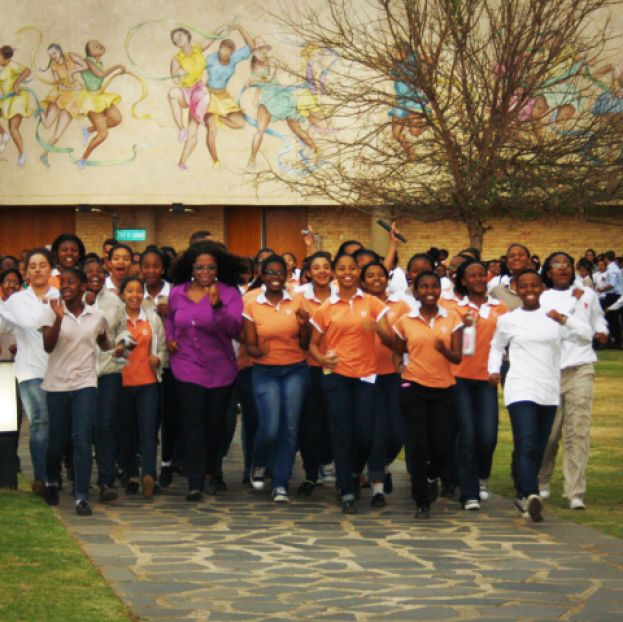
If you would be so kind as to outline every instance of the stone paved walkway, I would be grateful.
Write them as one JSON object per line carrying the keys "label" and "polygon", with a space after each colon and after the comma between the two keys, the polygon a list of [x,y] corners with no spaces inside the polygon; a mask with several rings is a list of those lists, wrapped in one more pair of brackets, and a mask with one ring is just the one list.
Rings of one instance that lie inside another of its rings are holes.
{"label": "stone paved walkway", "polygon": [[91,518],[77,518],[68,494],[63,492],[57,514],[110,583],[142,621],[278,621],[517,620],[623,621],[623,542],[546,514],[546,522],[534,525],[517,516],[509,501],[494,496],[479,513],[464,513],[454,501],[443,500],[434,505],[430,521],[415,521],[404,472],[394,474],[396,492],[389,496],[389,505],[380,511],[369,507],[370,491],[363,491],[359,516],[342,516],[331,487],[318,488],[311,499],[292,501],[288,506],[271,503],[267,492],[258,493],[240,484],[240,447],[235,445],[224,469],[230,491],[198,503],[185,502],[185,484],[179,476],[165,494],[148,501],[140,497],[124,497],[107,507],[93,502],[94,514]]}

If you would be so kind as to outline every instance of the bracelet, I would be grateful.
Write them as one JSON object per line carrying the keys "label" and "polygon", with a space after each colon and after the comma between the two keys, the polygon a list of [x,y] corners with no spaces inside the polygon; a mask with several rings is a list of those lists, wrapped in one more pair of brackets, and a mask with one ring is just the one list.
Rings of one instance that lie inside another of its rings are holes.
{"label": "bracelet", "polygon": [[223,303],[222,300],[218,300],[215,304],[212,304],[212,307],[214,310],[219,309],[223,307]]}

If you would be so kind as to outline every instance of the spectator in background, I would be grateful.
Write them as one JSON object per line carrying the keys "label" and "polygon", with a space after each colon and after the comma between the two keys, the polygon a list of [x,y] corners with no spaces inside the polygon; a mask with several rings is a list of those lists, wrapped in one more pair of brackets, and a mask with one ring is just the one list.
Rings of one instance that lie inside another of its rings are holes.
{"label": "spectator in background", "polygon": [[[616,257],[614,251],[610,250],[604,254],[605,266],[605,283],[595,288],[598,293],[604,294],[603,298],[600,296],[600,302],[604,310],[614,304],[623,293],[621,270],[619,268],[616,262]],[[621,330],[619,312],[616,310],[606,312],[606,316],[613,344],[617,348],[621,348],[622,342]]]}
{"label": "spectator in background", "polygon": [[214,241],[214,238],[212,234],[209,230],[199,230],[192,233],[189,240],[189,247],[198,242],[207,241]]}
{"label": "spectator in background", "polygon": [[582,282],[583,286],[586,288],[594,289],[594,285],[592,276],[593,272],[593,266],[589,260],[584,257],[584,258],[579,259],[576,265],[576,270],[579,278]]}
{"label": "spectator in background", "polygon": [[597,260],[597,256],[595,251],[591,248],[590,248],[586,250],[584,254],[584,258],[588,260],[594,267],[595,265]]}

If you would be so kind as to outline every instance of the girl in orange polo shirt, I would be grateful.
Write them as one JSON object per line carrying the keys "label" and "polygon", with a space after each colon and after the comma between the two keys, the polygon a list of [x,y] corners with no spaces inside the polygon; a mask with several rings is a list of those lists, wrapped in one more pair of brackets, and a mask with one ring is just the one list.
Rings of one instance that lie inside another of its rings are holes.
{"label": "girl in orange polo shirt", "polygon": [[470,317],[476,324],[475,352],[471,355],[464,354],[461,363],[453,368],[453,372],[457,380],[458,472],[462,504],[465,510],[479,510],[481,501],[488,499],[487,480],[490,476],[494,451],[497,443],[498,421],[498,408],[497,389],[489,384],[487,365],[491,341],[495,332],[498,317],[508,311],[505,305],[487,295],[487,267],[482,261],[468,260],[459,266],[456,277],[456,291],[464,297],[457,303],[455,309],[463,319]]}
{"label": "girl in orange polo shirt", "polygon": [[412,446],[412,465],[411,480],[412,494],[417,506],[416,518],[428,518],[431,504],[437,496],[437,481],[440,476],[451,471],[453,462],[455,431],[455,401],[454,390],[455,380],[452,374],[451,365],[461,363],[462,321],[456,312],[439,306],[441,291],[440,277],[434,272],[424,271],[417,275],[414,285],[414,292],[420,303],[420,308],[402,316],[393,327],[399,339],[396,343],[396,350],[399,355],[408,352],[409,360],[403,371],[400,395],[401,407],[407,430],[407,441]]}
{"label": "girl in orange polo shirt", "polygon": [[[328,430],[328,422],[327,405],[323,395],[321,382],[323,374],[321,365],[308,353],[306,357],[310,373],[310,384],[306,393],[302,411],[299,429],[299,447],[305,473],[305,481],[298,487],[297,496],[310,496],[318,482],[319,473],[323,464],[331,463],[330,434]],[[309,282],[298,288],[297,294],[309,316],[313,315],[323,302],[328,299],[331,293],[331,283],[333,276],[330,253],[319,251],[305,260],[302,276],[310,278]]]}
{"label": "girl in orange polo shirt", "polygon": [[263,282],[263,291],[259,296],[246,302],[243,315],[243,328],[247,351],[253,359],[252,378],[253,389],[259,417],[254,447],[251,483],[256,490],[263,490],[265,483],[265,472],[271,456],[274,452],[274,462],[272,486],[272,497],[275,502],[289,502],[288,485],[297,450],[299,417],[306,389],[309,383],[309,373],[303,349],[309,340],[308,316],[301,301],[292,297],[286,289],[287,269],[285,261],[281,256],[271,255],[262,262],[260,272]]}
{"label": "girl in orange polo shirt", "polygon": [[[373,448],[368,459],[368,475],[372,485],[373,495],[371,501],[372,507],[382,507],[386,505],[385,494],[391,493],[393,489],[391,474],[385,470],[396,458],[404,443],[404,424],[400,410],[399,397],[400,377],[398,373],[399,359],[392,349],[383,344],[378,334],[375,345],[377,361],[377,400],[376,404]],[[362,268],[361,281],[364,291],[382,301],[389,309],[386,316],[391,327],[399,318],[410,311],[410,307],[402,297],[397,295],[388,295],[389,275],[386,267],[378,261],[373,261]]]}
{"label": "girl in orange polo shirt", "polygon": [[124,469],[128,477],[126,488],[126,494],[136,494],[139,488],[136,444],[137,430],[141,450],[143,495],[147,498],[153,496],[157,472],[156,458],[157,450],[157,428],[159,397],[158,392],[158,383],[161,379],[161,371],[166,361],[167,354],[164,327],[157,312],[143,310],[144,286],[143,281],[137,276],[125,278],[120,285],[120,295],[125,304],[125,328],[135,343],[128,356],[128,364],[122,369],[121,414],[120,420],[122,428]]}
{"label": "girl in orange polo shirt", "polygon": [[[375,339],[377,333],[388,345],[393,346],[393,336],[386,315],[388,308],[377,298],[364,293],[359,287],[360,272],[354,257],[342,254],[334,260],[333,266],[338,288],[317,310],[312,319],[314,329],[310,344],[310,353],[324,369],[322,387],[329,406],[329,416],[333,445],[338,489],[341,496],[343,513],[351,514],[357,513],[355,499],[359,491],[359,477],[373,446],[377,367]],[[320,346],[323,340],[326,351]]]}

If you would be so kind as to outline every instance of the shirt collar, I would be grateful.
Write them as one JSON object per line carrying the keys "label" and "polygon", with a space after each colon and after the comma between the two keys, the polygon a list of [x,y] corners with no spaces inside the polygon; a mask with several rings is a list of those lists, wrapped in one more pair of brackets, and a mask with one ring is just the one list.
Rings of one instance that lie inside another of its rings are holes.
{"label": "shirt collar", "polygon": [[147,285],[145,285],[144,292],[144,300],[154,300],[161,296],[165,297],[169,297],[171,287],[169,282],[163,279],[163,284],[161,290],[157,293],[155,297],[150,295],[147,288]]}
{"label": "shirt collar", "polygon": [[[256,299],[257,302],[261,304],[267,304],[273,306],[268,300],[266,296],[266,289],[265,285],[261,285],[261,293]],[[286,300],[293,300],[293,298],[289,292],[285,287],[282,291],[283,297],[282,301],[278,304]]]}
{"label": "shirt collar", "polygon": [[[145,311],[143,307],[141,307],[139,312],[139,316],[138,317],[134,322],[139,321],[148,321],[148,319]],[[133,321],[127,315],[127,313],[124,308],[124,312],[126,316],[126,317],[129,321]]]}
{"label": "shirt collar", "polygon": [[[329,299],[331,304],[336,304],[342,300],[339,295],[339,288],[336,288],[331,294]],[[358,297],[364,298],[364,292],[359,288],[357,289],[351,300],[351,301]]]}
{"label": "shirt collar", "polygon": [[[419,318],[428,324],[421,314],[421,306],[409,312],[408,317],[415,318]],[[438,304],[438,311],[437,315],[433,319],[439,317],[447,317],[448,313],[446,309],[442,306]]]}
{"label": "shirt collar", "polygon": [[[463,298],[459,300],[457,304],[460,306],[468,306],[475,309],[479,309],[476,305],[469,300],[468,296],[464,296]],[[485,301],[484,305],[494,306],[498,306],[500,303],[500,301],[490,296],[488,296],[486,301]]]}
{"label": "shirt collar", "polygon": [[[299,286],[295,291],[303,295],[304,299],[311,300],[318,302],[322,302],[316,297],[314,290],[312,282],[308,282],[303,285]],[[330,295],[331,297],[335,291],[336,293],[336,287],[332,282],[329,286],[330,290]]]}
{"label": "shirt collar", "polygon": [[94,306],[85,304],[82,312],[79,316],[75,316],[67,307],[63,300],[63,304],[65,308],[65,313],[69,316],[76,320],[77,320],[85,315],[87,315],[95,313]]}

